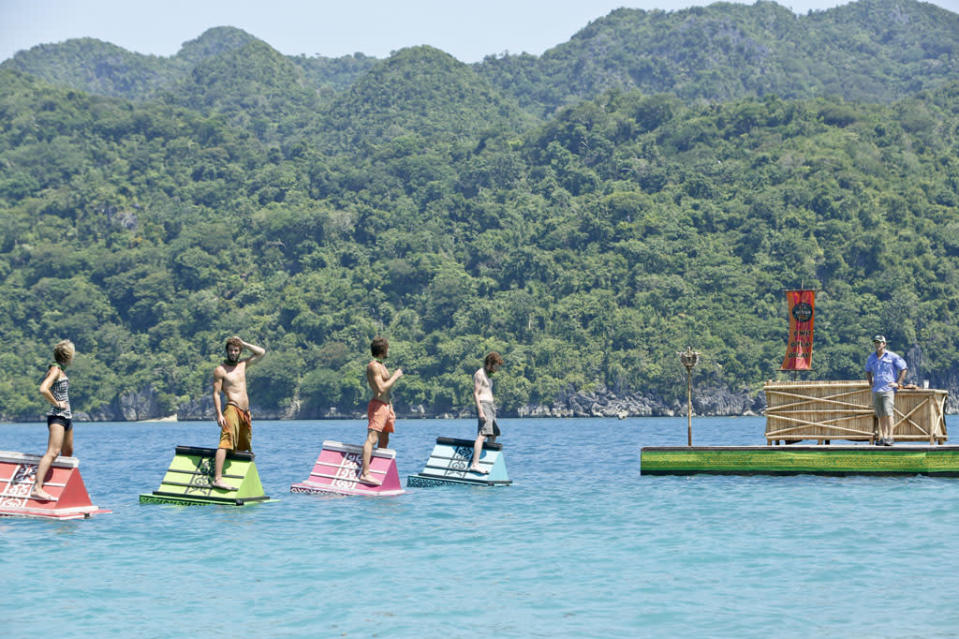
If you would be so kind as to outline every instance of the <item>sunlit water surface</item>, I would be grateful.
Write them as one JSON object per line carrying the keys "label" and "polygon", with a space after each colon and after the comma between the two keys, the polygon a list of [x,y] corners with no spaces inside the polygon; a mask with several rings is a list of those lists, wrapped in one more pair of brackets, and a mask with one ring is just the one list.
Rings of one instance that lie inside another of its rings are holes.
{"label": "sunlit water surface", "polygon": [[[5,588],[0,596],[0,636],[129,637],[530,637],[957,637],[959,627],[959,480],[921,477],[641,477],[640,447],[686,444],[684,418],[502,420],[504,452],[513,486],[498,488],[418,488],[394,498],[329,497],[289,494],[289,484],[306,479],[324,439],[361,442],[365,424],[359,421],[254,422],[256,463],[267,494],[282,501],[246,507],[139,505],[138,495],[156,489],[177,445],[216,446],[218,429],[211,423],[80,423],[75,434],[80,468],[94,503],[114,513],[71,523],[0,518],[0,566]],[[472,437],[474,420],[401,420],[393,439],[401,480],[421,470],[437,436]],[[696,444],[761,444],[763,418],[695,418]],[[0,449],[40,453],[45,445],[45,424],[0,425]]]}

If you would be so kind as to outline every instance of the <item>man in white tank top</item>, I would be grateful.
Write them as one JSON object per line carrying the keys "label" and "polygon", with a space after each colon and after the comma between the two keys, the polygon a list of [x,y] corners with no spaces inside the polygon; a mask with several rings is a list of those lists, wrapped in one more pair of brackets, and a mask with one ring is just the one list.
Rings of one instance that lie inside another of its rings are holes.
{"label": "man in white tank top", "polygon": [[474,445],[474,452],[472,461],[468,471],[480,474],[488,474],[488,470],[483,469],[478,465],[482,455],[483,445],[487,438],[493,443],[500,432],[496,419],[495,407],[490,376],[496,372],[504,362],[502,358],[497,352],[490,352],[485,358],[483,367],[477,370],[473,377],[474,383],[474,400],[477,406],[478,422],[478,433]]}

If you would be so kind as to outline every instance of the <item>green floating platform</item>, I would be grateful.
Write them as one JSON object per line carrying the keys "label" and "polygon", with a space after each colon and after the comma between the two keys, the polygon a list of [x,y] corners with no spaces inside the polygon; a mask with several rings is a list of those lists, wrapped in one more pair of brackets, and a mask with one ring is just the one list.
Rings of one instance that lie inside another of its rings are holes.
{"label": "green floating platform", "polygon": [[691,447],[646,447],[641,450],[641,475],[682,475],[705,474],[738,475],[785,475],[808,474],[841,476],[850,475],[906,475],[959,476],[959,446],[914,446],[906,445],[887,447],[867,445],[823,445],[815,446]]}
{"label": "green floating platform", "polygon": [[177,446],[174,458],[166,472],[158,489],[149,494],[140,494],[139,503],[170,503],[190,505],[218,504],[240,506],[271,501],[264,493],[254,461],[252,452],[228,451],[223,469],[223,480],[235,487],[232,491],[213,487],[215,449],[184,446]]}

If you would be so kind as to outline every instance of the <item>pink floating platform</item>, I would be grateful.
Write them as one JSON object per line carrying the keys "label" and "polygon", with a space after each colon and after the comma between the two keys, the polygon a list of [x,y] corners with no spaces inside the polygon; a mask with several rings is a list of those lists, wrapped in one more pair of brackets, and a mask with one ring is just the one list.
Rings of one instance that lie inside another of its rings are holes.
{"label": "pink floating platform", "polygon": [[297,493],[381,496],[401,495],[405,492],[401,486],[396,465],[396,454],[394,450],[383,448],[374,449],[370,464],[370,472],[373,477],[383,480],[380,486],[367,485],[358,482],[362,461],[362,447],[335,441],[324,441],[320,454],[307,480],[291,485],[291,493]]}
{"label": "pink floating platform", "polygon": [[95,514],[110,513],[92,504],[79,471],[77,457],[57,457],[51,466],[44,483],[44,490],[55,498],[49,501],[35,499],[30,496],[35,483],[37,469],[41,456],[8,451],[0,451],[0,516],[54,519],[58,520],[88,518]]}

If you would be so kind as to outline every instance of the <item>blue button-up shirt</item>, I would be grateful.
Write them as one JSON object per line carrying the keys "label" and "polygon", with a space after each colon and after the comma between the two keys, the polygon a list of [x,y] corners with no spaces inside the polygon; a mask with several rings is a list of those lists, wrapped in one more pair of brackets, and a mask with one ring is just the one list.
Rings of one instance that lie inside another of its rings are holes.
{"label": "blue button-up shirt", "polygon": [[872,392],[894,391],[899,373],[907,368],[905,360],[894,352],[886,350],[880,359],[874,351],[868,356],[865,371],[872,374]]}

